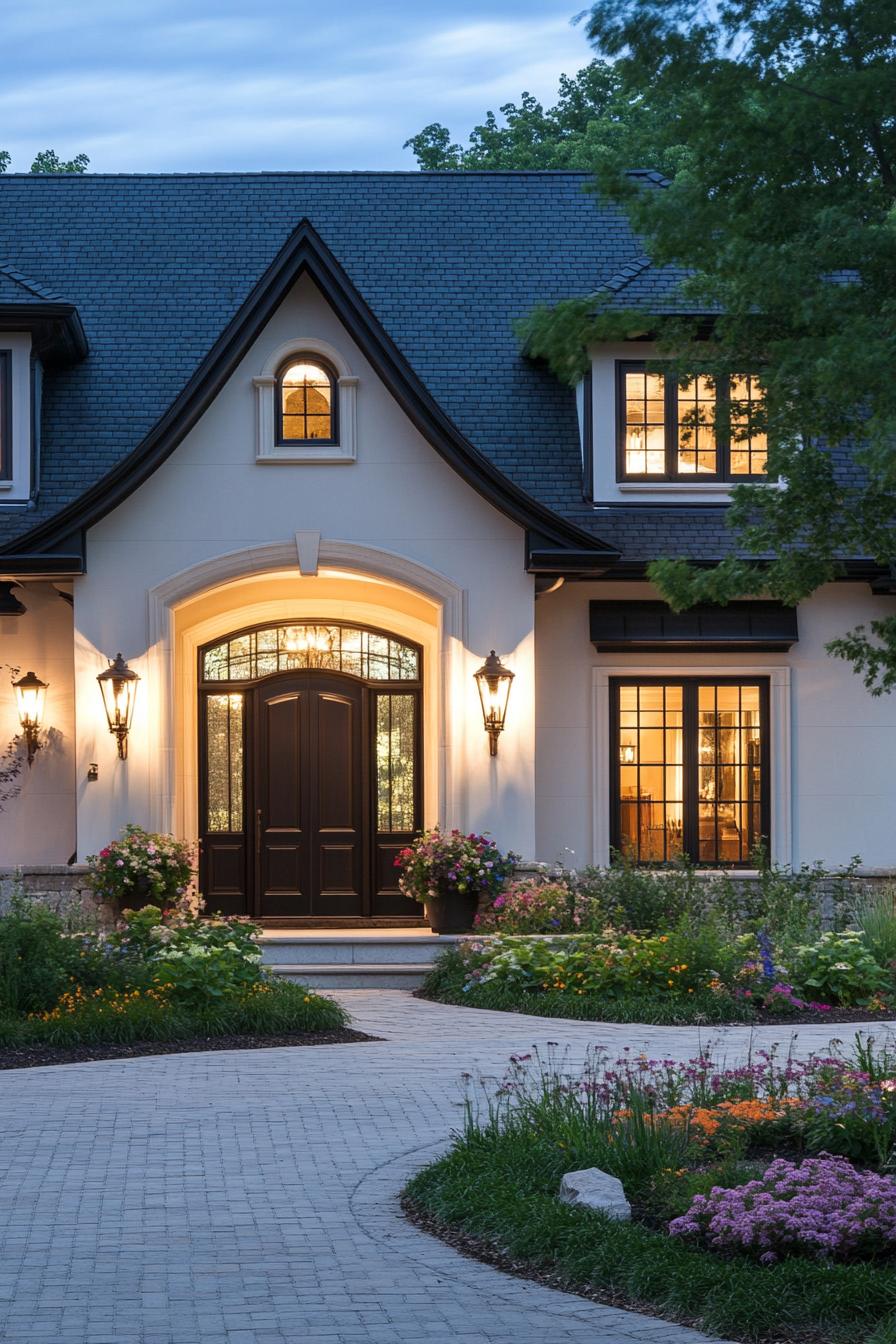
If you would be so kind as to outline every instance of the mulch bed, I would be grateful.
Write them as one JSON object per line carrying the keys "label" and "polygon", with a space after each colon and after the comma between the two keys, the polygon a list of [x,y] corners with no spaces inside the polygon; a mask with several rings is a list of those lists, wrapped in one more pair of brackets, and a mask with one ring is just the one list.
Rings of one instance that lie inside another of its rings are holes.
{"label": "mulch bed", "polygon": [[71,1046],[39,1046],[16,1048],[0,1048],[0,1070],[6,1070],[163,1055],[200,1052],[266,1049],[280,1047],[305,1047],[378,1041],[383,1039],[345,1028],[326,1031],[270,1035],[231,1035],[193,1038],[168,1042],[158,1041]]}

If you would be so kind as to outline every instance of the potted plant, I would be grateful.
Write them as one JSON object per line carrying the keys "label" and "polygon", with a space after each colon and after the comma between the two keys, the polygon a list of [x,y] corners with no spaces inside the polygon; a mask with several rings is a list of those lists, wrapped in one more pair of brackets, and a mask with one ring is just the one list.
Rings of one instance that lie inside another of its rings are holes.
{"label": "potted plant", "polygon": [[470,932],[481,896],[494,896],[514,870],[518,857],[510,852],[503,856],[489,837],[473,834],[465,835],[456,829],[446,833],[436,827],[417,836],[412,844],[401,851],[394,863],[400,870],[399,886],[403,894],[422,903],[433,932],[439,934]]}
{"label": "potted plant", "polygon": [[88,856],[89,881],[96,896],[116,906],[119,912],[124,909],[139,909],[149,905],[165,908],[181,900],[190,887],[193,867],[193,850],[190,844],[168,835],[150,833],[130,823],[124,829],[120,839],[112,842],[95,855]]}

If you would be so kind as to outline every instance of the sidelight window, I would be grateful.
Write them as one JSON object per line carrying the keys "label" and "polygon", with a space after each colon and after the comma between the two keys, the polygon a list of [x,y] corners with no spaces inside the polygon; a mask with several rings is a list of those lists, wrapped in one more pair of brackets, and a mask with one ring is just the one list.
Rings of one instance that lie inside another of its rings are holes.
{"label": "sidelight window", "polygon": [[412,694],[378,694],[376,698],[375,760],[377,780],[376,789],[377,831],[381,833],[408,832],[414,830],[417,807],[417,696]]}
{"label": "sidelight window", "polygon": [[242,832],[244,827],[243,810],[244,696],[238,693],[208,695],[205,699],[206,715],[205,749],[206,761],[206,828],[208,832],[233,834]]}
{"label": "sidelight window", "polygon": [[726,866],[748,864],[758,845],[768,839],[768,694],[766,681],[704,681],[693,679],[665,682],[647,680],[613,682],[612,707],[613,751],[614,847],[639,863],[663,863],[685,854],[697,863]]}

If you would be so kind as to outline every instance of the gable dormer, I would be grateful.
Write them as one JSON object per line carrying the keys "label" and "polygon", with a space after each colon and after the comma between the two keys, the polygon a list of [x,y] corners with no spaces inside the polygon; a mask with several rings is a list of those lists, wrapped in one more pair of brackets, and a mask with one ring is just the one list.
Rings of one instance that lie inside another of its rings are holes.
{"label": "gable dormer", "polygon": [[83,358],[87,351],[86,339],[75,306],[21,274],[11,264],[0,264],[0,507],[26,504],[38,488],[41,392],[45,366],[52,367]]}

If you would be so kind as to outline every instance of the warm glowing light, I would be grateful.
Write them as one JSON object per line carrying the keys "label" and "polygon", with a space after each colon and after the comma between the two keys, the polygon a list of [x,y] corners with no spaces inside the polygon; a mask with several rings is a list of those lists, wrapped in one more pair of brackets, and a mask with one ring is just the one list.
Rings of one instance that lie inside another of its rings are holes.
{"label": "warm glowing light", "polygon": [[16,696],[19,721],[26,741],[28,764],[32,765],[35,753],[39,748],[39,733],[43,718],[46,692],[48,685],[39,679],[32,670],[13,684]]}
{"label": "warm glowing light", "polygon": [[139,675],[128,666],[119,652],[106,670],[98,675],[106,715],[110,732],[116,736],[119,758],[127,759],[127,741],[132,721]]}
{"label": "warm glowing light", "polygon": [[505,725],[506,713],[510,690],[514,674],[502,664],[495,651],[491,650],[488,658],[475,674],[482,709],[484,725],[489,737],[490,755],[497,756],[497,740]]}

